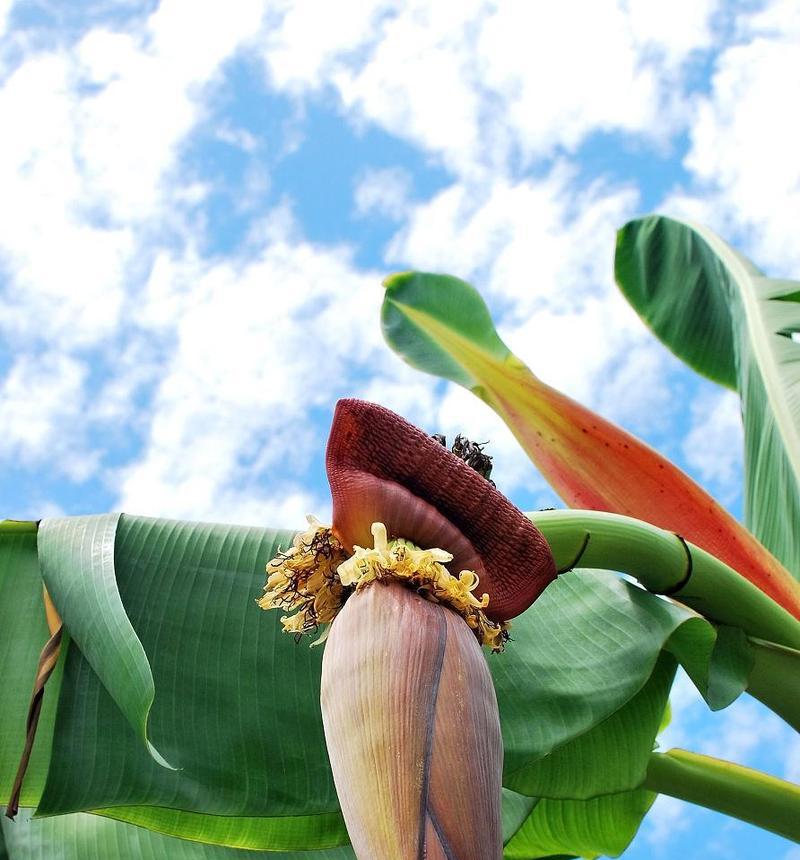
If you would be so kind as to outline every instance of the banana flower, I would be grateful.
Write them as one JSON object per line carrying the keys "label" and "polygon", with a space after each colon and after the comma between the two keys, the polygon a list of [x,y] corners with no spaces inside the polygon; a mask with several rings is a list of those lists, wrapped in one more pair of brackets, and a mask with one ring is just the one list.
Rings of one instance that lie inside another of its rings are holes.
{"label": "banana flower", "polygon": [[295,611],[281,618],[286,631],[297,635],[316,632],[321,624],[329,624],[322,669],[321,703],[325,735],[338,796],[353,848],[359,860],[501,860],[502,848],[500,799],[503,755],[497,701],[481,645],[500,652],[508,638],[509,620],[526,610],[557,574],[549,545],[533,524],[494,488],[493,483],[433,438],[383,407],[349,398],[337,404],[327,450],[327,471],[333,499],[333,525],[328,529],[310,517],[309,529],[296,537],[292,547],[267,564],[268,580],[260,606]]}

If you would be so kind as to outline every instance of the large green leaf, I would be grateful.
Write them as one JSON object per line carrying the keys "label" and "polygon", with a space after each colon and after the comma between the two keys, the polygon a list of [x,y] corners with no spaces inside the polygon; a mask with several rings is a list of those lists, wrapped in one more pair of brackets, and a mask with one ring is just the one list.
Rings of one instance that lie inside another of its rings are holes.
{"label": "large green leaf", "polygon": [[0,858],[2,858],[2,840],[5,839],[7,860],[266,860],[354,860],[355,855],[349,846],[326,850],[268,853],[203,844],[173,837],[95,815],[78,813],[45,819],[31,819],[29,810],[21,810],[19,816],[13,823],[3,819],[0,823]]}
{"label": "large green leaf", "polygon": [[[268,852],[236,849],[188,841],[93,815],[78,813],[45,819],[31,819],[29,810],[22,809],[16,823],[0,820],[0,860],[122,860],[262,860],[266,857],[278,860],[353,860],[354,854],[349,846],[320,851]],[[504,832],[516,847],[506,857],[511,858],[523,856],[528,860],[535,856],[530,850],[520,856],[519,850],[533,846],[532,834],[546,830],[552,834],[553,829],[563,844],[572,844],[575,839],[568,824],[580,818],[573,813],[565,830],[563,810],[557,805],[551,805],[538,813],[535,820],[531,821],[531,812],[537,804],[536,800],[504,791]],[[601,839],[590,844],[607,844],[609,827],[606,821]],[[620,817],[618,813],[610,824],[618,826]],[[556,817],[561,819],[555,826],[551,819]]]}
{"label": "large green leaf", "polygon": [[[159,766],[102,680],[130,649],[126,638],[114,635],[92,664],[73,641],[65,657],[60,691],[47,779],[39,804],[40,816],[91,810],[168,834],[221,845],[274,850],[324,849],[347,841],[325,752],[319,705],[320,652],[281,633],[278,613],[262,613],[254,603],[263,586],[265,562],[290,541],[292,532],[166,521],[122,516],[115,531],[114,580],[104,580],[106,587],[117,587],[125,618],[116,615],[125,630],[129,624],[143,649],[134,651],[152,673],[156,690],[149,721],[152,740],[178,770]],[[559,578],[533,607],[514,622],[514,640],[504,654],[488,657],[496,685],[506,748],[506,786],[545,798],[585,798],[636,787],[663,713],[680,640],[692,632],[695,676],[715,675],[716,630],[696,615],[603,572],[575,571]],[[0,576],[29,595],[27,612],[42,616],[39,574],[30,535],[25,549],[9,556]],[[45,562],[50,583],[73,581],[87,565],[81,554],[63,553],[57,544]],[[514,833],[538,807],[533,798],[504,791],[505,831]],[[108,596],[89,588],[69,612],[93,617]],[[584,763],[571,779],[556,778],[551,762]],[[32,675],[44,631],[40,629],[28,663]],[[612,767],[602,753],[624,738]],[[729,678],[729,696],[744,688],[744,672],[737,685]],[[90,540],[82,550],[90,557],[97,554]],[[14,630],[24,640],[24,619]],[[86,521],[76,518],[75,529],[80,534]],[[14,717],[24,723],[24,705]],[[38,740],[48,750],[47,734]]]}
{"label": "large green leaf", "polygon": [[616,712],[593,728],[533,763],[506,776],[506,784],[525,794],[544,798],[581,800],[623,791],[642,782],[649,762],[653,741],[660,728],[675,672],[675,662],[666,654],[662,654],[651,676],[639,692]]}
{"label": "large green leaf", "polygon": [[[114,562],[120,598],[142,650],[134,684],[151,665],[156,694],[150,714],[150,732],[155,744],[179,770],[171,771],[156,764],[90,662],[77,646],[70,648],[65,667],[48,779],[38,808],[41,815],[99,808],[145,825],[207,841],[287,850],[331,847],[347,841],[326,756],[319,707],[320,650],[299,646],[281,631],[277,613],[264,613],[254,603],[263,586],[265,562],[291,543],[292,532],[122,517],[117,528]],[[85,559],[57,552],[61,568],[44,559],[51,580],[72,581],[86,565]],[[100,667],[111,671],[130,650],[121,637],[110,637]],[[87,591],[82,611],[91,618],[106,599]]]}
{"label": "large green leaf", "polygon": [[746,497],[746,520],[752,531],[800,579],[800,545],[796,533],[800,515],[800,346],[791,336],[800,330],[800,282],[771,279],[705,227],[659,216],[651,216],[628,223],[618,232],[615,274],[624,295],[660,339],[678,356],[704,375],[740,393],[745,433]]}
{"label": "large green leaf", "polygon": [[581,801],[559,800],[542,800],[513,839],[506,844],[504,856],[510,860],[532,860],[536,858],[551,858],[555,855],[575,855],[590,858],[606,855],[614,857],[622,853],[635,835],[642,819],[655,798],[653,793],[643,790],[637,790]]}
{"label": "large green leaf", "polygon": [[518,832],[528,818],[540,799],[515,792],[503,786],[502,791],[502,831],[504,845]]}
{"label": "large green leaf", "polygon": [[408,271],[388,278],[382,312],[383,331],[388,344],[412,366],[463,385],[489,405],[505,421],[539,470],[570,507],[618,513],[642,520],[678,534],[717,557],[761,589],[800,619],[800,585],[767,549],[689,476],[640,440],[553,388],[533,374],[508,348],[496,333],[487,307],[474,287],[453,277]]}
{"label": "large green leaf", "polygon": [[[515,790],[544,797],[585,798],[634,788],[641,783],[666,704],[676,658],[682,662],[702,694],[713,692],[715,706],[727,705],[744,690],[752,660],[750,653],[742,651],[738,637],[718,637],[716,628],[685,608],[663,600],[610,574],[594,571],[574,571],[559,577],[512,627],[513,641],[504,653],[489,659],[500,706],[505,752],[505,784]],[[553,772],[553,761],[581,765]]]}
{"label": "large green leaf", "polygon": [[[93,815],[77,813],[44,819],[30,819],[31,810],[22,809],[16,823],[0,820],[0,860],[119,860],[245,860],[262,860],[267,857],[277,860],[352,860],[354,854],[349,846],[320,851],[272,852],[266,855],[260,851],[236,849],[188,841]],[[504,790],[503,806],[504,832],[508,839],[517,834],[535,806],[536,800]]]}

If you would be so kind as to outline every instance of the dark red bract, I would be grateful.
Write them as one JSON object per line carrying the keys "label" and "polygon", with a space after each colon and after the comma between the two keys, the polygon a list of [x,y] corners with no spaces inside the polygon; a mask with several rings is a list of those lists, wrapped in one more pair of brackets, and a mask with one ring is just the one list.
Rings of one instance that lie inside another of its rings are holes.
{"label": "dark red bract", "polygon": [[506,621],[527,609],[557,574],[550,547],[536,527],[489,482],[435,440],[385,407],[354,399],[343,399],[337,403],[327,449],[327,470],[333,501],[333,531],[349,551],[355,545],[372,546],[371,523],[383,521],[390,536],[407,538],[423,548],[441,547],[455,556],[448,569],[456,575],[463,569],[474,570],[481,579],[476,594],[488,593],[491,599],[485,614],[496,621]]}

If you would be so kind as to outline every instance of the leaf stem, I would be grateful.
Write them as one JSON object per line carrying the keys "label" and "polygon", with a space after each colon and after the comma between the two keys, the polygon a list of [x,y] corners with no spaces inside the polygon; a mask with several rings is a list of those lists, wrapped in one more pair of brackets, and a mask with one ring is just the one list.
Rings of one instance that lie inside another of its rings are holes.
{"label": "leaf stem", "polygon": [[605,512],[574,510],[533,511],[529,516],[548,541],[560,572],[575,566],[613,570],[631,575],[651,592],[668,595],[690,607],[712,621],[737,627],[749,635],[800,650],[800,621],[753,584],[724,563],[675,534],[639,520]]}
{"label": "leaf stem", "polygon": [[800,733],[800,651],[760,640],[750,638],[750,645],[755,661],[748,680],[748,692],[763,703]]}
{"label": "leaf stem", "polygon": [[673,749],[664,754],[652,752],[643,787],[735,817],[800,843],[800,787],[752,769],[707,756],[679,749]]}

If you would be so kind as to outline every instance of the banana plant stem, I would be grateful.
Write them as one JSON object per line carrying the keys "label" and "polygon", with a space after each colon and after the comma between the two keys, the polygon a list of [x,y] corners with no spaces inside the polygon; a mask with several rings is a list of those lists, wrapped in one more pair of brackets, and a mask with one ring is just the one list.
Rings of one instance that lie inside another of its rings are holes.
{"label": "banana plant stem", "polygon": [[648,591],[669,596],[690,607],[711,621],[740,628],[750,636],[800,650],[800,621],[749,581],[721,561],[677,535],[636,519],[604,512],[573,510],[536,511],[528,515],[548,540],[560,573],[575,567],[607,569],[633,575]]}
{"label": "banana plant stem", "polygon": [[729,815],[775,833],[796,842],[800,842],[800,788],[788,782],[736,764],[680,749],[673,749],[664,754],[652,752],[643,787]]}
{"label": "banana plant stem", "polygon": [[748,692],[763,703],[782,718],[797,731],[800,732],[800,651],[760,640],[751,638],[750,645],[755,660],[748,681]]}

